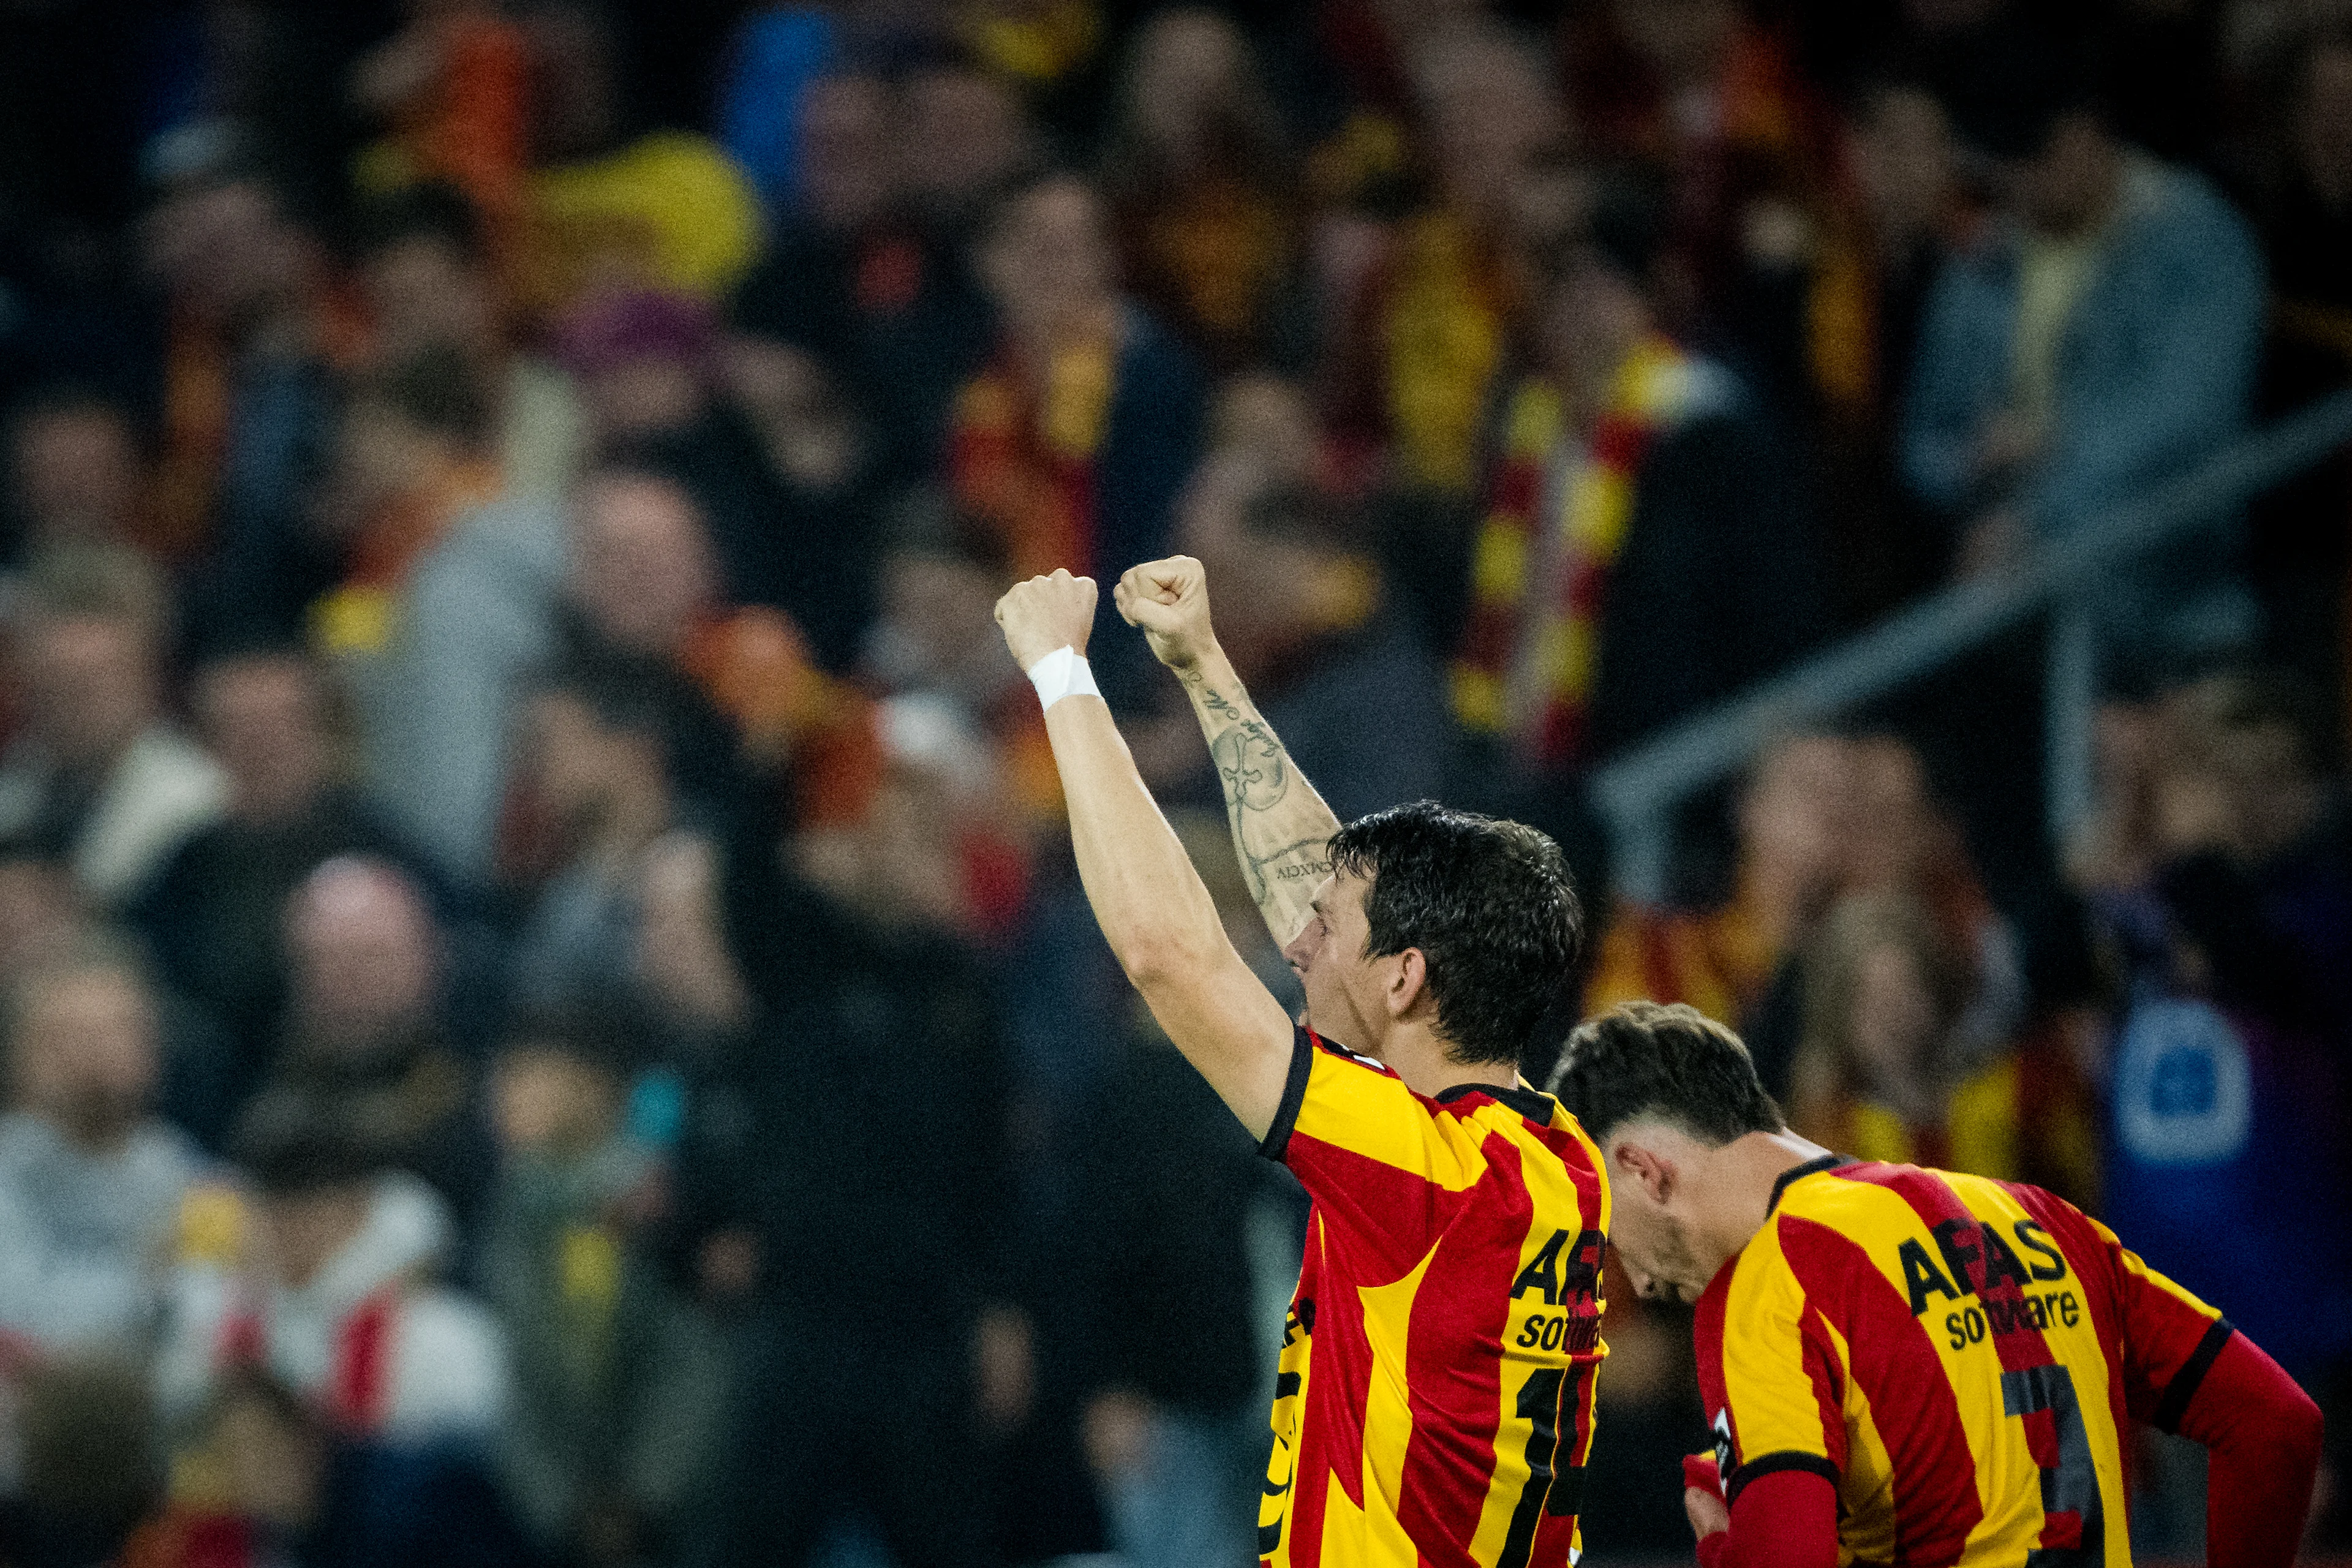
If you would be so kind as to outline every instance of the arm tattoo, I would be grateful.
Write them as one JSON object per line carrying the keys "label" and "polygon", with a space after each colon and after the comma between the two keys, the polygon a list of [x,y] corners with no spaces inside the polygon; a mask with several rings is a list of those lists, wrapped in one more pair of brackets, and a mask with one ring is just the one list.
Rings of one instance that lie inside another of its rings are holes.
{"label": "arm tattoo", "polygon": [[1331,868],[1327,846],[1339,824],[1298,771],[1272,729],[1247,703],[1245,693],[1228,696],[1195,679],[1196,710],[1208,737],[1223,793],[1235,848],[1253,897],[1278,942],[1287,942],[1307,922],[1312,898]]}

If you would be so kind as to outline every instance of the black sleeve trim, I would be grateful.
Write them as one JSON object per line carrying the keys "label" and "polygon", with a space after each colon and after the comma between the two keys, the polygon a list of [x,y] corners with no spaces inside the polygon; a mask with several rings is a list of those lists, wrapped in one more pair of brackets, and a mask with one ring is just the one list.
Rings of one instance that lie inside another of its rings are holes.
{"label": "black sleeve trim", "polygon": [[1274,1120],[1259,1147],[1260,1156],[1279,1163],[1283,1161],[1307,1091],[1316,1047],[1306,1027],[1295,1027],[1294,1050],[1284,1093]]}
{"label": "black sleeve trim", "polygon": [[1795,1451],[1784,1450],[1762,1455],[1738,1467],[1727,1479],[1726,1490],[1727,1504],[1734,1503],[1747,1486],[1762,1476],[1783,1471],[1801,1471],[1815,1474],[1826,1479],[1834,1490],[1839,1487],[1842,1478],[1836,1466],[1824,1457]]}
{"label": "black sleeve trim", "polygon": [[2179,1426],[2201,1382],[2235,1331],[2232,1324],[2224,1317],[2211,1324],[2189,1359],[2169,1383],[2151,1418],[2151,1425],[2169,1435],[2177,1435]]}

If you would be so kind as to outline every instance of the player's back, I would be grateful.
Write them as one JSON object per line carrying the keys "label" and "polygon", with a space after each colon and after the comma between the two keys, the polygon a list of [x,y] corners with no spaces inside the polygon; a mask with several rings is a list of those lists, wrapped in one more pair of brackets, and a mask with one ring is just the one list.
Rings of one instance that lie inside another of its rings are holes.
{"label": "player's back", "polygon": [[1276,1568],[1417,1562],[1490,1568],[1565,1568],[1574,1558],[1582,1464],[1591,1440],[1608,1192],[1598,1152],[1553,1099],[1523,1087],[1468,1086],[1424,1100],[1382,1066],[1327,1046],[1301,1029],[1286,1100],[1265,1147],[1297,1173],[1315,1201],[1297,1295],[1286,1328],[1273,1417],[1275,1442],[1260,1518],[1259,1553]]}
{"label": "player's back", "polygon": [[2027,1563],[2129,1563],[2120,1449],[2129,1414],[2166,1426],[2178,1417],[2228,1331],[2212,1310],[2147,1269],[2097,1223],[2041,1189],[1914,1167],[1821,1160],[1785,1177],[1765,1227],[1716,1278],[1700,1301],[1696,1326],[1702,1387],[1728,1491],[1771,1469],[1815,1468],[1839,1488],[1841,1562],[1985,1568]]}

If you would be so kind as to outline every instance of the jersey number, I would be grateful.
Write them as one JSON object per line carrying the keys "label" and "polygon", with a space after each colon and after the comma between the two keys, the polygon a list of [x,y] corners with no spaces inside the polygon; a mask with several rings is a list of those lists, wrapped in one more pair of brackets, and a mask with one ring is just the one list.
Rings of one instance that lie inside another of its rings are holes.
{"label": "jersey number", "polygon": [[2026,1568],[2082,1568],[2103,1560],[2103,1507],[2097,1474],[2076,1392],[2067,1367],[2053,1364],[2003,1371],[2001,1378],[2005,1415],[2029,1420],[2045,1414],[2053,1431],[2055,1464],[2042,1467],[2041,1484],[2045,1521],[2041,1545],[2027,1554]]}
{"label": "jersey number", "polygon": [[1569,1516],[1580,1511],[1582,1467],[1558,1465],[1565,1426],[1566,1447],[1572,1456],[1577,1439],[1573,1423],[1582,1405],[1582,1379],[1591,1374],[1589,1363],[1565,1368],[1540,1368],[1528,1375],[1517,1399],[1517,1415],[1531,1425],[1526,1453],[1529,1474],[1512,1515],[1504,1545],[1496,1559],[1496,1568],[1527,1568],[1542,1515]]}

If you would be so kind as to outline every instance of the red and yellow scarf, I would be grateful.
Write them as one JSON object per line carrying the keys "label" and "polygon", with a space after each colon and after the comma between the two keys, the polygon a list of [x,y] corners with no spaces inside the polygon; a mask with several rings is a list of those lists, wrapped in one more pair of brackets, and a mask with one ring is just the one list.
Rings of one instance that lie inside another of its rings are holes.
{"label": "red and yellow scarf", "polygon": [[1581,443],[1568,427],[1561,395],[1546,379],[1530,375],[1516,388],[1507,409],[1503,451],[1490,484],[1488,508],[1475,547],[1469,628],[1452,673],[1457,717],[1473,731],[1507,737],[1525,760],[1549,767],[1579,762],[1597,668],[1598,640],[1611,573],[1630,528],[1641,468],[1657,435],[1685,416],[1706,379],[1699,366],[1663,336],[1651,336],[1635,346],[1614,375],[1606,405]]}
{"label": "red and yellow scarf", "polygon": [[1067,568],[1075,574],[1089,573],[1096,542],[1096,457],[1107,429],[1117,371],[1118,336],[1115,330],[1055,353],[1034,395],[1008,353],[963,388],[957,401],[948,448],[950,481],[956,503],[995,531],[1005,546],[1016,578]]}

